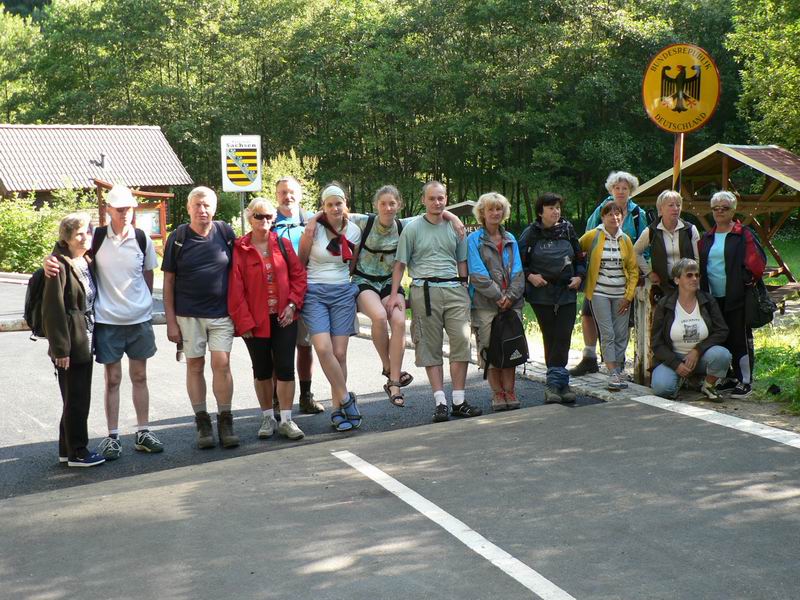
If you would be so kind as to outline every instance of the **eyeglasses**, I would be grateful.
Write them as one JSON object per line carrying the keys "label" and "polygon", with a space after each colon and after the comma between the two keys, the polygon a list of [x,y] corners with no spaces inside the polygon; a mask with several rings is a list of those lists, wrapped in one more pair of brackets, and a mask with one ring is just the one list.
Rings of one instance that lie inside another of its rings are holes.
{"label": "eyeglasses", "polygon": [[114,207],[113,210],[120,214],[123,214],[132,209],[134,207]]}
{"label": "eyeglasses", "polygon": [[728,212],[733,207],[729,206],[716,206],[711,209],[713,212],[720,213]]}
{"label": "eyeglasses", "polygon": [[265,214],[255,213],[252,215],[254,219],[261,221],[262,220],[273,221],[276,217],[276,213]]}
{"label": "eyeglasses", "polygon": [[697,272],[688,272],[683,274],[686,278],[693,279],[699,279],[701,275]]}

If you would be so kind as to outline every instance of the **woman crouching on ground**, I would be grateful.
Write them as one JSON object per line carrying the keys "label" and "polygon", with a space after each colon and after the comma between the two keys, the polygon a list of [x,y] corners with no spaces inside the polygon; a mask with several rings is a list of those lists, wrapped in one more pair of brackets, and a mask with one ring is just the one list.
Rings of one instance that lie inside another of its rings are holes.
{"label": "woman crouching on ground", "polygon": [[301,262],[307,265],[308,287],[301,315],[310,334],[312,344],[331,388],[332,413],[331,421],[334,428],[341,433],[361,426],[362,419],[354,394],[347,389],[347,350],[350,335],[355,335],[356,301],[358,287],[350,281],[350,264],[355,246],[361,239],[361,230],[348,219],[346,197],[341,185],[335,182],[324,187],[321,197],[323,211],[315,227],[307,225],[300,242],[299,254]]}
{"label": "woman crouching on ground", "polygon": [[487,376],[492,392],[492,408],[496,411],[520,408],[520,403],[515,394],[515,367],[499,369],[485,363],[482,353],[489,345],[492,321],[500,311],[514,310],[521,321],[524,302],[525,281],[517,242],[513,235],[505,230],[502,225],[511,213],[508,200],[499,193],[491,192],[481,196],[472,211],[481,228],[467,236],[468,252],[469,290],[472,301],[471,320],[477,343],[479,366],[487,370]]}
{"label": "woman crouching on ground", "polygon": [[59,276],[45,278],[42,300],[42,322],[49,346],[49,354],[56,368],[63,408],[59,431],[59,461],[71,467],[92,467],[106,462],[103,457],[88,450],[88,419],[91,399],[92,357],[93,307],[96,291],[91,260],[86,253],[91,248],[92,232],[89,215],[85,213],[72,213],[63,218],[59,227],[59,241],[52,252],[59,264]]}
{"label": "woman crouching on ground", "polygon": [[678,261],[672,269],[672,276],[677,289],[659,301],[654,312],[651,336],[651,343],[655,367],[652,374],[651,386],[655,394],[667,398],[675,398],[684,380],[694,373],[705,374],[700,391],[713,402],[723,402],[716,388],[717,381],[725,376],[731,363],[731,352],[723,346],[728,336],[729,330],[722,312],[712,295],[700,289],[700,274],[698,263],[691,259],[685,258]]}
{"label": "woman crouching on ground", "polygon": [[[297,334],[297,321],[306,291],[306,273],[289,240],[279,238],[271,229],[276,217],[276,208],[264,198],[254,198],[245,211],[252,231],[235,241],[228,291],[228,309],[235,328],[235,333],[243,338],[251,358],[256,395],[262,412],[262,422],[257,436],[263,439],[271,437],[275,431],[292,440],[302,439],[304,434],[292,419],[292,407],[295,389],[294,376],[294,357]],[[276,391],[282,422],[277,426],[273,405],[273,396]]]}

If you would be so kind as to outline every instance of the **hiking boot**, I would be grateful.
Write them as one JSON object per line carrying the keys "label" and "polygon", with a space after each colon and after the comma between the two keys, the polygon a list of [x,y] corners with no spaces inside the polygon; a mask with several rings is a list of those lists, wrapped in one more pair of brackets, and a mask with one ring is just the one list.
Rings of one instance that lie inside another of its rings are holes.
{"label": "hiking boot", "polygon": [[318,414],[324,412],[324,408],[319,402],[315,401],[313,393],[309,392],[306,394],[300,394],[299,401],[299,409],[302,414]]}
{"label": "hiking boot", "polygon": [[164,447],[163,443],[149,430],[143,430],[136,433],[134,448],[138,451],[152,453],[159,453],[163,451]]}
{"label": "hiking boot", "polygon": [[611,391],[619,391],[623,389],[623,385],[620,379],[620,375],[617,371],[613,371],[608,377],[607,384],[607,389]]}
{"label": "hiking boot", "polygon": [[233,419],[231,411],[225,411],[218,413],[217,420],[218,436],[222,447],[227,448],[235,447],[239,445],[239,438],[234,434],[233,427]]}
{"label": "hiking boot", "polygon": [[577,377],[598,372],[599,368],[596,357],[586,357],[584,356],[580,362],[574,367],[569,370],[569,375]]}
{"label": "hiking boot", "polygon": [[629,387],[628,382],[629,379],[626,373],[621,368],[617,368],[617,373],[619,381],[620,387],[621,389],[625,389]]}
{"label": "hiking boot", "polygon": [[106,460],[111,461],[120,458],[122,451],[121,442],[116,438],[109,437],[103,439],[98,446],[96,450],[96,453]]}
{"label": "hiking boot", "polygon": [[277,430],[279,434],[291,440],[299,440],[303,438],[304,434],[300,428],[296,424],[293,420],[283,421],[278,427]]}
{"label": "hiking boot", "polygon": [[466,400],[460,404],[452,406],[451,412],[452,416],[457,417],[467,418],[482,415],[482,409],[471,405],[466,401]]}
{"label": "hiking boot", "polygon": [[545,388],[544,399],[544,403],[547,404],[561,403],[562,399],[555,387],[550,385],[546,385]]}
{"label": "hiking boot", "polygon": [[197,430],[196,442],[199,449],[204,449],[213,448],[216,444],[214,439],[212,425],[210,416],[206,411],[202,411],[195,414],[195,418]]}
{"label": "hiking boot", "polygon": [[716,390],[721,393],[729,393],[733,391],[736,387],[738,385],[738,381],[735,379],[724,379],[726,380],[719,381],[716,387]]}
{"label": "hiking boot", "polygon": [[752,392],[751,384],[738,383],[730,393],[730,397],[733,399],[740,399],[745,398],[750,396]]}
{"label": "hiking boot", "polygon": [[450,419],[448,408],[446,404],[437,404],[433,417],[433,422],[444,422]]}
{"label": "hiking boot", "polygon": [[267,439],[273,435],[278,426],[276,419],[273,416],[265,415],[262,418],[261,424],[257,434],[258,438],[263,439]]}
{"label": "hiking boot", "polygon": [[722,403],[724,401],[714,384],[704,380],[700,387],[700,391],[707,397],[709,401],[717,403]]}
{"label": "hiking boot", "polygon": [[561,398],[561,402],[565,404],[572,404],[576,402],[577,396],[575,392],[567,385],[562,388],[559,392]]}

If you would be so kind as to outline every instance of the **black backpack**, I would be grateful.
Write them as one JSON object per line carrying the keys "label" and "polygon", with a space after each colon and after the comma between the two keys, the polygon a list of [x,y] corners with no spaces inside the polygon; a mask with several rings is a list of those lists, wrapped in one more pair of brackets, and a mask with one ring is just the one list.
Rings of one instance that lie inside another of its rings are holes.
{"label": "black backpack", "polygon": [[[99,226],[94,228],[91,248],[92,252],[92,256],[96,256],[100,247],[106,238],[108,226]],[[147,245],[146,238],[147,234],[142,230],[138,228],[134,228],[136,239],[142,253],[142,265],[143,269],[146,257],[146,249]]]}
{"label": "black backpack", "polygon": [[515,367],[526,362],[530,358],[523,324],[515,310],[506,310],[498,313],[492,321],[490,338],[488,347],[482,350],[482,357],[485,363],[484,374],[484,379],[488,379],[488,366],[502,369]]}
{"label": "black backpack", "polygon": [[43,294],[45,282],[45,277],[43,268],[39,268],[33,273],[28,282],[28,287],[26,293],[24,307],[24,318],[31,331],[30,339],[34,341],[38,338],[46,338],[43,327],[42,306]]}

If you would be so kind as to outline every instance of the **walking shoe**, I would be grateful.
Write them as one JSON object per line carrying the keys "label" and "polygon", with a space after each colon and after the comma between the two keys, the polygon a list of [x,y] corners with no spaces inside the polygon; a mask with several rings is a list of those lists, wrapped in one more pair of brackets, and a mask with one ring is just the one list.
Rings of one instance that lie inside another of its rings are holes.
{"label": "walking shoe", "polygon": [[134,447],[138,451],[153,453],[159,453],[163,451],[164,445],[151,431],[146,430],[136,432],[135,443]]}
{"label": "walking shoe", "polygon": [[700,390],[711,402],[720,403],[724,401],[720,394],[713,383],[710,383],[705,379],[700,386]]}
{"label": "walking shoe", "polygon": [[300,394],[299,401],[299,408],[301,413],[306,414],[318,414],[324,412],[324,408],[322,404],[314,400],[314,397],[313,393],[309,392],[306,394]]}
{"label": "walking shoe", "polygon": [[217,423],[218,435],[221,445],[225,448],[232,448],[239,445],[239,438],[234,434],[233,427],[233,419],[231,411],[223,411],[218,413],[217,418]]}
{"label": "walking shoe", "polygon": [[735,379],[725,379],[718,382],[716,388],[718,392],[725,393],[729,393],[733,391],[736,387],[738,385],[738,381]]}
{"label": "walking shoe", "polygon": [[567,385],[562,388],[559,392],[561,398],[561,402],[565,404],[572,404],[576,402],[577,396],[575,392]]}
{"label": "walking shoe", "polygon": [[304,434],[300,428],[296,424],[293,420],[292,420],[282,422],[278,427],[277,430],[279,434],[291,440],[299,440],[303,438]]}
{"label": "walking shoe", "polygon": [[624,388],[622,388],[622,384],[620,380],[619,374],[617,371],[613,371],[608,377],[607,385],[607,389],[611,391],[619,391]]}
{"label": "walking shoe", "polygon": [[515,392],[506,392],[506,402],[507,410],[515,410],[521,408],[521,404],[516,396]]}
{"label": "walking shoe", "polygon": [[106,461],[104,457],[96,453],[87,452],[85,455],[73,458],[68,460],[67,465],[70,467],[92,467],[100,465]]}
{"label": "walking shoe", "polygon": [[448,408],[446,404],[437,404],[433,417],[433,422],[444,422],[450,419]]}
{"label": "walking shoe", "polygon": [[554,386],[550,385],[546,385],[544,395],[544,403],[547,404],[561,403],[562,399],[557,390]]}
{"label": "walking shoe", "polygon": [[60,464],[66,464],[68,461],[68,457],[66,456],[59,455],[58,459]]}
{"label": "walking shoe", "polygon": [[210,416],[206,411],[203,411],[196,413],[195,418],[197,430],[196,442],[199,449],[206,449],[215,447],[216,444],[214,439],[212,425]]}
{"label": "walking shoe", "polygon": [[122,450],[121,444],[119,440],[111,437],[106,437],[101,441],[96,450],[96,453],[100,455],[103,459],[111,461],[118,459],[121,456]]}
{"label": "walking shoe", "polygon": [[452,416],[459,417],[467,418],[482,415],[482,409],[471,405],[466,401],[465,401],[460,404],[452,406],[451,412]]}
{"label": "walking shoe", "polygon": [[261,424],[257,434],[258,438],[262,439],[266,439],[272,436],[278,426],[276,419],[273,417],[265,414],[262,418]]}
{"label": "walking shoe", "polygon": [[620,389],[624,389],[628,388],[628,377],[626,373],[618,367],[617,369],[617,373],[620,386]]}
{"label": "walking shoe", "polygon": [[577,377],[598,372],[599,368],[596,357],[586,357],[584,356],[580,362],[574,367],[569,370],[569,375]]}
{"label": "walking shoe", "polygon": [[738,383],[730,393],[730,397],[736,399],[740,399],[745,398],[750,396],[752,392],[751,384]]}

